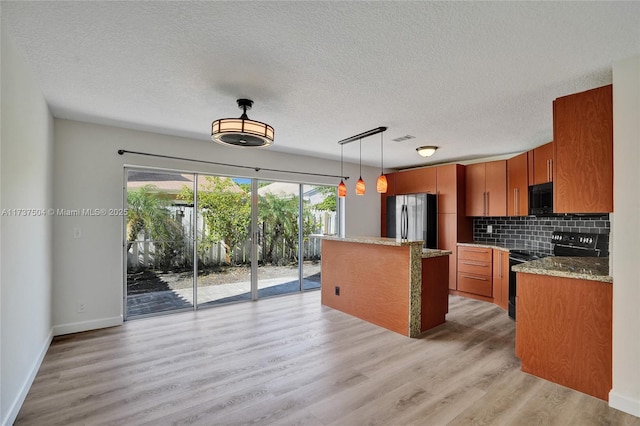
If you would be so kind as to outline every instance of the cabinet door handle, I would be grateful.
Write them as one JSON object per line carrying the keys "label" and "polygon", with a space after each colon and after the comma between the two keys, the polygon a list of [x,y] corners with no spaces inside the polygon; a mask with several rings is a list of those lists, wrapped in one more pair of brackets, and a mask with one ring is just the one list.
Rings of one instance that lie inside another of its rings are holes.
{"label": "cabinet door handle", "polygon": [[553,180],[553,159],[550,159],[549,162],[549,182],[552,182]]}
{"label": "cabinet door handle", "polygon": [[472,276],[466,275],[462,275],[466,278],[478,280],[484,281],[488,281],[488,279],[487,278]]}
{"label": "cabinet door handle", "polygon": [[514,215],[518,216],[518,188],[514,188]]}
{"label": "cabinet door handle", "polygon": [[486,267],[490,266],[486,263],[482,262],[463,261],[461,259],[460,263],[466,265],[477,266],[482,267]]}
{"label": "cabinet door handle", "polygon": [[485,192],[484,195],[484,212],[485,216],[489,216],[489,192]]}

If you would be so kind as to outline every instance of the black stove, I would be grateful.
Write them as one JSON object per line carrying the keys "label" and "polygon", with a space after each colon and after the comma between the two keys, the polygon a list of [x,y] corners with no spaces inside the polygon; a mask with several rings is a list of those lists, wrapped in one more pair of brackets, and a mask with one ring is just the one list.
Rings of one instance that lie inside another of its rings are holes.
{"label": "black stove", "polygon": [[553,253],[556,256],[596,257],[609,257],[608,249],[609,241],[609,236],[606,234],[584,233],[564,232],[556,231],[552,233]]}
{"label": "black stove", "polygon": [[516,265],[538,259],[539,257],[529,252],[521,250],[509,250],[509,292],[508,313],[509,317],[515,319],[516,299],[516,295],[517,291],[516,286],[516,272],[512,268]]}

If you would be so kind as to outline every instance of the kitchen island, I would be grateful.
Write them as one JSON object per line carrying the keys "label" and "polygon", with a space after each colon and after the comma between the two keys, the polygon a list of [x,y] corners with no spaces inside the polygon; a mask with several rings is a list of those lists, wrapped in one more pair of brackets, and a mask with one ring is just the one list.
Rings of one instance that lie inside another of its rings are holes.
{"label": "kitchen island", "polygon": [[612,385],[612,279],[609,275],[609,259],[589,257],[548,257],[512,267],[517,274],[517,291],[516,356],[520,358],[523,371],[607,401]]}
{"label": "kitchen island", "polygon": [[322,304],[407,336],[414,337],[435,326],[444,323],[448,307],[448,257],[451,251],[422,249],[423,241],[417,241],[375,237],[344,237],[324,236],[322,244]]}

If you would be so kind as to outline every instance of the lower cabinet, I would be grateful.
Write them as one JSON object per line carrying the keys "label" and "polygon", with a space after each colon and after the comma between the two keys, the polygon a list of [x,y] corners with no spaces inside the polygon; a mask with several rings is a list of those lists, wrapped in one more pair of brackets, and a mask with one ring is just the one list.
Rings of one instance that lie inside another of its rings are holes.
{"label": "lower cabinet", "polygon": [[509,251],[493,249],[493,293],[494,303],[506,310],[508,309],[509,293]]}
{"label": "lower cabinet", "polygon": [[607,401],[612,385],[612,284],[597,281],[522,273],[517,273],[518,293],[516,301],[518,315],[516,325],[516,356],[521,359],[521,367],[523,371]]}
{"label": "lower cabinet", "polygon": [[457,291],[477,296],[479,296],[483,301],[493,297],[492,270],[492,248],[469,246],[458,246],[458,268]]}

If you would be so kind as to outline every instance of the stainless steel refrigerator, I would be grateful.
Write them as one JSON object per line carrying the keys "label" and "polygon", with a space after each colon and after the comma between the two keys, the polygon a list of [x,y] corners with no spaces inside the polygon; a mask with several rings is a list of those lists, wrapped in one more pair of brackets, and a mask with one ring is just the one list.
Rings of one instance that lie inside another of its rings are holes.
{"label": "stainless steel refrigerator", "polygon": [[394,238],[399,238],[407,240],[424,240],[423,248],[437,248],[437,195],[433,194],[422,193],[420,194],[414,194],[391,196],[387,197],[387,222],[386,231],[387,237]]}

